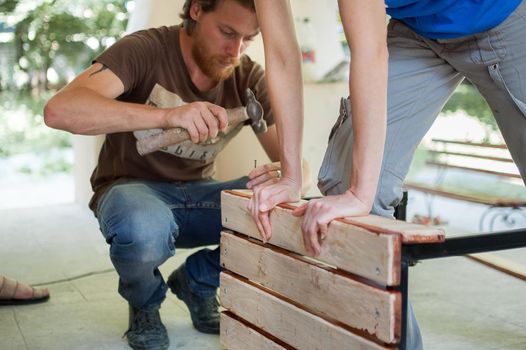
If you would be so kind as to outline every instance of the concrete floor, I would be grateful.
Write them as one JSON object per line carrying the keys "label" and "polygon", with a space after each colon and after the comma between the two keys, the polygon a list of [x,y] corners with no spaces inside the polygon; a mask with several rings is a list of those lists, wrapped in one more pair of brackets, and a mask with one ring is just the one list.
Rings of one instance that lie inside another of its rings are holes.
{"label": "concrete floor", "polygon": [[[97,223],[90,212],[75,205],[60,205],[36,208],[0,210],[0,273],[33,284],[43,284],[51,289],[51,298],[47,303],[28,306],[0,307],[0,349],[12,350],[23,349],[128,349],[126,341],[122,336],[127,327],[127,305],[116,291],[117,276],[108,257],[108,247],[99,233]],[[416,314],[420,322],[426,349],[433,350],[507,349],[512,350],[526,349],[526,282],[502,274],[462,257],[421,262],[410,270],[410,292]],[[169,295],[161,310],[162,317],[170,335],[172,349],[220,349],[218,337],[199,333],[193,329],[186,308],[173,295]],[[177,255],[160,268],[165,276],[181,263],[191,250],[180,250]],[[499,253],[526,265],[524,249]]]}

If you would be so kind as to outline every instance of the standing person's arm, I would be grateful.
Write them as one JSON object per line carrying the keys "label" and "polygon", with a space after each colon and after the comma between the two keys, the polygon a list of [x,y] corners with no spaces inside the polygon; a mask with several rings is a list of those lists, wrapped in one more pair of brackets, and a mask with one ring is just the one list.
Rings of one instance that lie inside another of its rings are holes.
{"label": "standing person's arm", "polygon": [[302,151],[303,116],[303,91],[301,69],[301,55],[295,32],[289,0],[255,0],[256,10],[264,44],[266,72],[266,79],[272,108],[276,123],[280,145],[280,156],[282,171],[282,177],[278,183],[266,186],[257,186],[254,190],[254,195],[249,204],[249,208],[260,232],[264,241],[270,239],[271,233],[269,218],[270,210],[279,203],[299,200],[302,183],[301,157]]}
{"label": "standing person's arm", "polygon": [[320,250],[319,239],[326,235],[328,226],[331,220],[341,217],[367,215],[371,210],[376,192],[382,162],[386,131],[387,87],[387,69],[388,55],[386,39],[387,37],[385,4],[383,0],[339,0],[339,6],[346,37],[351,51],[351,59],[349,83],[354,139],[352,154],[352,171],[350,175],[350,187],[343,195],[331,196],[312,201],[294,210],[295,215],[304,215],[302,227],[304,241],[307,251],[314,255],[318,254]]}

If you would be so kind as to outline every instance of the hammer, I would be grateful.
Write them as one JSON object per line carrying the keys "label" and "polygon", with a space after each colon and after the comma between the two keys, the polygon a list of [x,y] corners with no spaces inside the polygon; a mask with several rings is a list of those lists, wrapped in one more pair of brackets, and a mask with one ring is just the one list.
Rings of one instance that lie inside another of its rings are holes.
{"label": "hammer", "polygon": [[[249,87],[246,91],[247,103],[245,107],[238,107],[226,110],[228,121],[228,126],[236,125],[250,119],[253,128],[256,133],[264,132],[267,130],[267,126],[266,122],[263,118],[263,108],[259,101],[257,101],[254,94]],[[173,128],[163,130],[161,133],[153,135],[137,140],[136,145],[137,150],[140,155],[143,156],[161,149],[190,139],[190,136],[184,128]]]}

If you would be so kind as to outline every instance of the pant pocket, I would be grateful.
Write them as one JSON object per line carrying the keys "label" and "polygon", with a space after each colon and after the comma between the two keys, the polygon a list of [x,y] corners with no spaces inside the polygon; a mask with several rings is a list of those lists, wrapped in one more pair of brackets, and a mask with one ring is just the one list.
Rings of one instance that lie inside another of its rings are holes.
{"label": "pant pocket", "polygon": [[330,134],[328,146],[322,162],[318,176],[318,187],[324,195],[329,195],[340,194],[349,188],[349,179],[352,162],[352,145],[353,141],[352,132],[352,122],[350,104],[349,99],[342,98],[340,105],[340,115]]}
{"label": "pant pocket", "polygon": [[513,94],[508,87],[501,73],[500,68],[500,63],[495,63],[489,66],[488,65],[488,70],[491,77],[494,82],[502,89],[506,91],[524,116],[526,117],[526,103],[522,101]]}

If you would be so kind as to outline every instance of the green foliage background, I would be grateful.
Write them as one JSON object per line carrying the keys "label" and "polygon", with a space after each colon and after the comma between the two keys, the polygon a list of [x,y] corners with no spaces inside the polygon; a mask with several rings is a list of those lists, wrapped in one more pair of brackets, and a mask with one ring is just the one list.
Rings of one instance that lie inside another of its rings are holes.
{"label": "green foliage background", "polygon": [[[71,148],[71,134],[46,128],[43,118],[43,106],[56,90],[66,84],[72,73],[77,74],[90,65],[93,58],[122,36],[127,25],[128,15],[126,5],[129,0],[84,0],[80,1],[60,0],[0,0],[0,22],[5,22],[9,18],[17,18],[13,25],[15,32],[13,41],[1,45],[9,45],[9,49],[15,54],[15,66],[11,68],[14,73],[27,76],[26,82],[20,85],[14,79],[1,82],[0,101],[0,158],[31,152],[48,157],[49,150]],[[68,171],[72,166],[62,159],[57,159],[47,165],[43,172]],[[47,74],[49,68],[53,68],[58,76],[58,83],[48,82]],[[92,45],[87,45],[88,39]]]}
{"label": "green foliage background", "polygon": [[492,130],[498,130],[498,127],[491,111],[487,103],[474,86],[468,83],[463,83],[457,88],[455,92],[444,107],[442,111],[443,113],[454,112],[461,110],[470,116],[478,119]]}
{"label": "green foliage background", "polygon": [[[6,12],[20,18],[15,25],[15,40],[17,69],[27,73],[31,81],[24,87],[43,90],[59,87],[67,82],[65,74],[68,67],[77,72],[87,67],[93,58],[113,42],[122,36],[127,24],[128,14],[126,7],[127,0],[85,0],[81,1],[59,0],[49,0],[31,1],[32,7],[24,13],[20,13],[19,7],[28,7],[28,1],[20,0],[8,0],[2,6],[12,10]],[[46,73],[50,67],[54,67],[60,79],[59,86],[50,86],[46,78]],[[88,40],[97,42],[99,47],[93,48],[86,44]]]}

